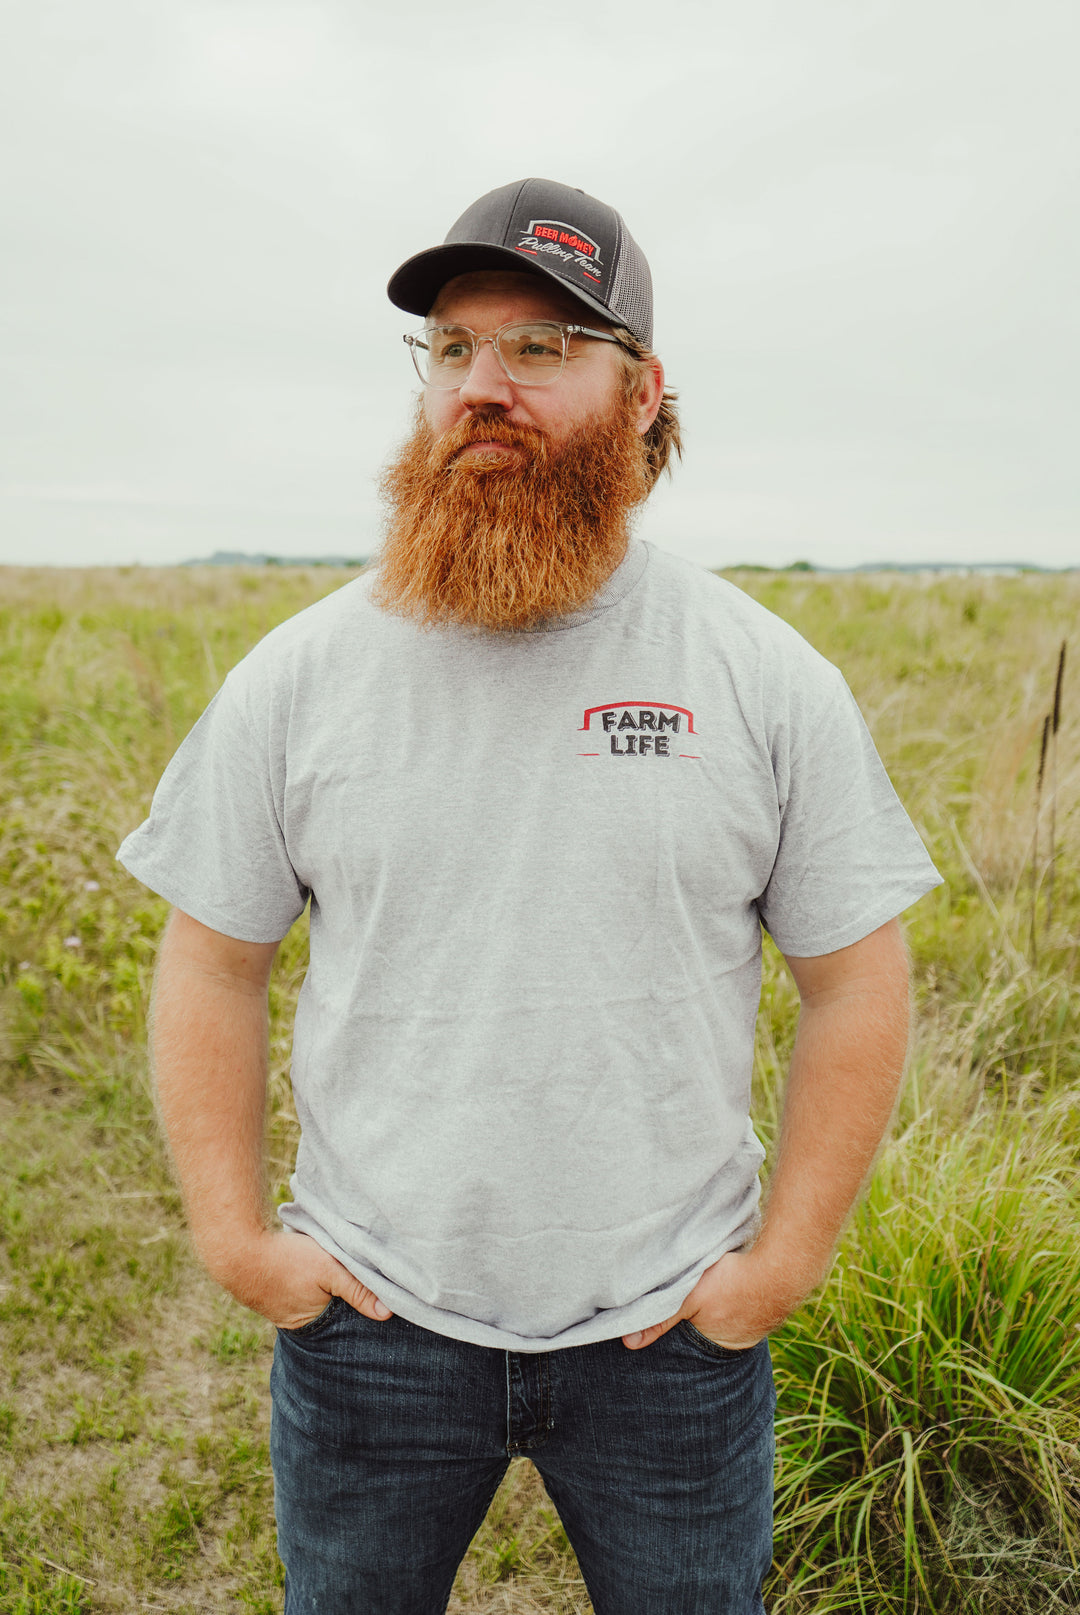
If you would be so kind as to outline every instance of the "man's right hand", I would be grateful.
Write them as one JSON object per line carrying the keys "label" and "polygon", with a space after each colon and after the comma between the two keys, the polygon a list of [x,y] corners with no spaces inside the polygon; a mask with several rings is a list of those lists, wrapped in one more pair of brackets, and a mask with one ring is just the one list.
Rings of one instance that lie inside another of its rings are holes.
{"label": "man's right hand", "polygon": [[206,1262],[211,1274],[242,1304],[266,1317],[280,1329],[295,1330],[312,1321],[325,1309],[334,1295],[340,1296],[353,1308],[375,1322],[392,1317],[391,1310],[311,1237],[290,1231],[265,1229],[231,1248],[228,1257]]}

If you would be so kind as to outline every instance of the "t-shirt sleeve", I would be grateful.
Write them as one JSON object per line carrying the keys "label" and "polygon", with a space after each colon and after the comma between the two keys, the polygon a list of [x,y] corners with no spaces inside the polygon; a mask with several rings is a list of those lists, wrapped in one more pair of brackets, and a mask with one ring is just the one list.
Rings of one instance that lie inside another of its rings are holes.
{"label": "t-shirt sleeve", "polygon": [[817,676],[799,681],[791,697],[789,722],[781,726],[772,744],[780,814],[779,845],[768,884],[758,901],[759,916],[778,947],[787,955],[809,957],[831,952],[861,940],[942,882],[919,836],[898,799],[857,706],[840,673],[826,663]]}
{"label": "t-shirt sleeve", "polygon": [[174,755],[155,792],[149,817],[123,841],[116,857],[127,870],[173,905],[202,923],[237,940],[260,943],[280,940],[304,909],[309,894],[289,860],[282,825],[281,778],[284,769],[275,766],[273,732],[266,702],[252,701],[249,677],[235,669]]}

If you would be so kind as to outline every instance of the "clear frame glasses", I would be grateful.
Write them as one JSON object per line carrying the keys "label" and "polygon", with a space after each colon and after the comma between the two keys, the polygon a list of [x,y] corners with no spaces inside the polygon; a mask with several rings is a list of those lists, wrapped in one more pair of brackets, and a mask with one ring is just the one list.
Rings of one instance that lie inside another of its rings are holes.
{"label": "clear frame glasses", "polygon": [[621,344],[618,337],[609,332],[561,322],[535,321],[505,324],[490,335],[483,336],[462,325],[437,325],[403,336],[423,385],[439,389],[457,388],[465,383],[482,343],[490,341],[500,365],[510,381],[518,385],[534,386],[555,383],[563,372],[571,338],[577,336]]}

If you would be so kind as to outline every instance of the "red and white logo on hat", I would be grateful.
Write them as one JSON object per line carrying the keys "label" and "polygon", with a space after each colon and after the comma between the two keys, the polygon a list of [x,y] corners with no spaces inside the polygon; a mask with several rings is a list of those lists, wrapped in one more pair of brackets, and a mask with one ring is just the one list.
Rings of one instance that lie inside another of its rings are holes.
{"label": "red and white logo on hat", "polygon": [[539,219],[531,220],[527,231],[523,231],[515,250],[557,257],[579,269],[592,281],[599,284],[603,270],[599,245],[592,239],[562,221]]}

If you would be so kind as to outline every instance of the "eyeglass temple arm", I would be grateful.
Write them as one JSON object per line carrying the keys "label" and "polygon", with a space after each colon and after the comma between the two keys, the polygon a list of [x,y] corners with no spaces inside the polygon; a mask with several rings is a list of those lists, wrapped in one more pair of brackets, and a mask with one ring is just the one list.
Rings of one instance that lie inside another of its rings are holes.
{"label": "eyeglass temple arm", "polygon": [[567,325],[565,328],[568,334],[583,334],[601,340],[617,344],[634,357],[638,357],[634,349],[627,344],[622,338],[613,333],[576,325]]}

